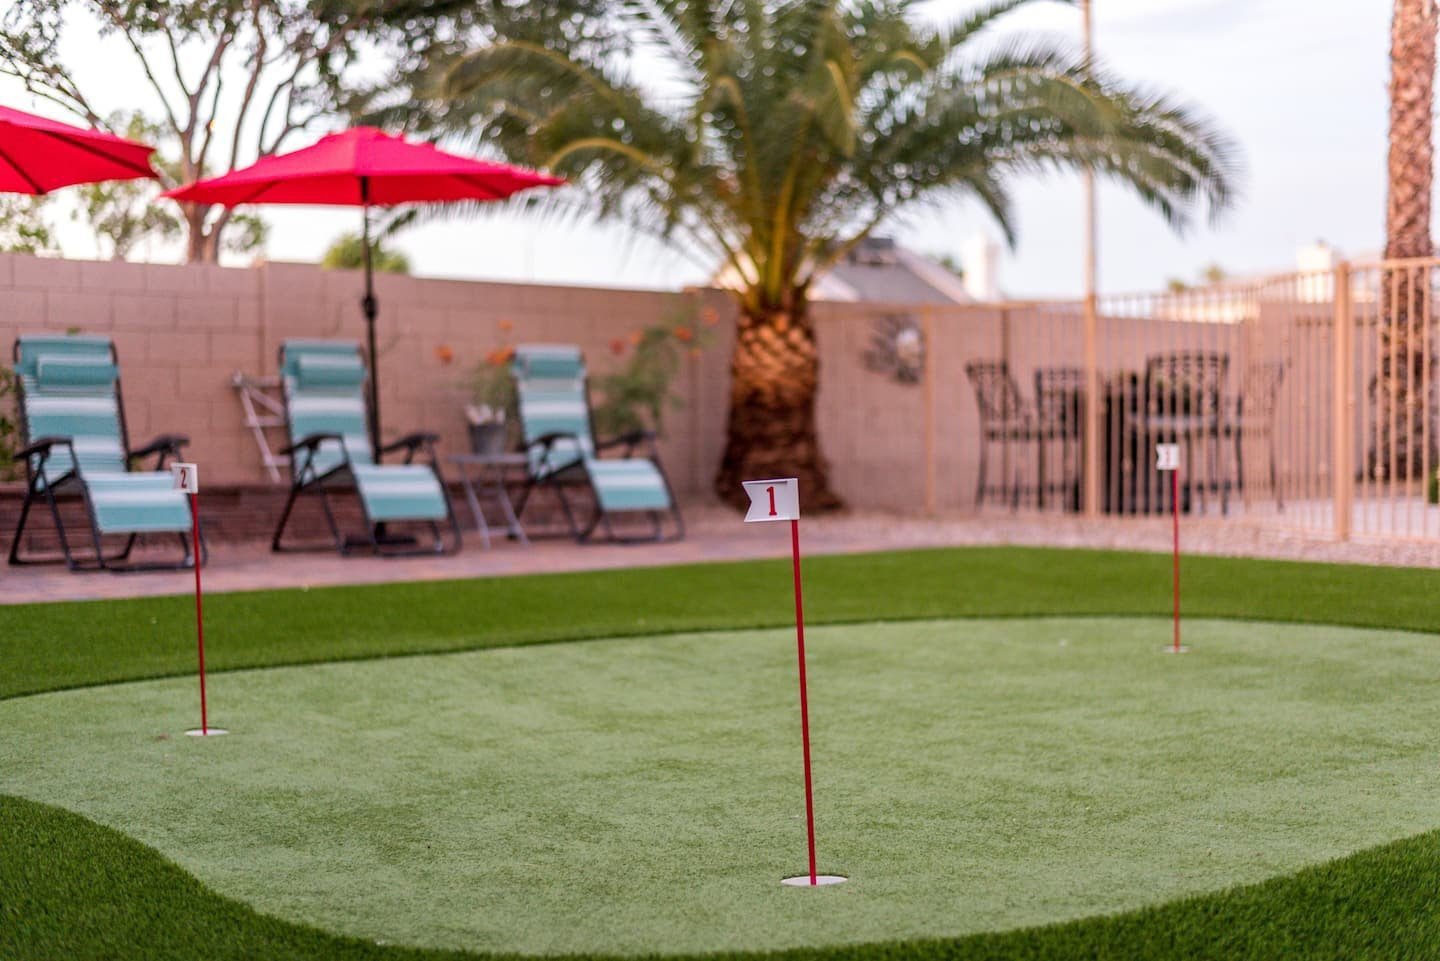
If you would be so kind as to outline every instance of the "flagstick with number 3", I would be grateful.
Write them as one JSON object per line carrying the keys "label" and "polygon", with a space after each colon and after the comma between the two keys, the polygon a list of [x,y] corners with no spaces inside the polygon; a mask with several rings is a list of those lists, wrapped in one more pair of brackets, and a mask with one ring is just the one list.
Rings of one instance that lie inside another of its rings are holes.
{"label": "flagstick with number 3", "polygon": [[793,478],[741,482],[751,501],[744,521],[749,522],[789,521],[791,530],[792,563],[796,624],[798,669],[809,869],[808,875],[782,879],[782,883],[792,886],[814,886],[834,884],[846,881],[843,876],[817,874],[807,688],[799,531],[799,503],[798,480]]}
{"label": "flagstick with number 3", "polygon": [[1173,615],[1173,646],[1166,650],[1179,655],[1187,650],[1181,646],[1180,613],[1180,561],[1179,538],[1179,496],[1178,479],[1180,464],[1179,445],[1172,443],[1156,444],[1156,469],[1170,474],[1171,483],[1173,552],[1172,557]]}

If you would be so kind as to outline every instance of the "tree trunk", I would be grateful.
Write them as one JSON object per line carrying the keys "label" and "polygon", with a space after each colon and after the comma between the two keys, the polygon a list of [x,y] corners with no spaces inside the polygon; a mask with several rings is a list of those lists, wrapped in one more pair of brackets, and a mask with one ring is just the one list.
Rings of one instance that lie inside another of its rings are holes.
{"label": "tree trunk", "polygon": [[207,230],[206,217],[210,209],[208,205],[186,203],[182,205],[183,215],[186,231],[186,263],[217,263],[219,247],[216,231],[213,227]]}
{"label": "tree trunk", "polygon": [[[1437,21],[1435,0],[1395,0],[1392,24],[1388,172],[1385,259],[1429,257],[1434,253],[1430,232],[1433,180],[1432,123]],[[1400,479],[1418,476],[1427,458],[1424,443],[1425,400],[1421,387],[1427,362],[1422,344],[1410,342],[1429,321],[1420,311],[1429,300],[1421,295],[1429,286],[1429,267],[1419,266],[1388,271],[1381,277],[1381,330],[1379,371],[1374,385],[1369,466],[1370,477]]]}
{"label": "tree trunk", "polygon": [[748,503],[740,481],[777,477],[798,477],[803,509],[809,512],[835,510],[844,505],[828,484],[826,463],[820,452],[815,411],[819,366],[814,330],[802,301],[797,311],[774,309],[751,313],[742,308],[731,365],[732,386],[725,450],[715,484],[715,492],[723,502],[742,509]]}

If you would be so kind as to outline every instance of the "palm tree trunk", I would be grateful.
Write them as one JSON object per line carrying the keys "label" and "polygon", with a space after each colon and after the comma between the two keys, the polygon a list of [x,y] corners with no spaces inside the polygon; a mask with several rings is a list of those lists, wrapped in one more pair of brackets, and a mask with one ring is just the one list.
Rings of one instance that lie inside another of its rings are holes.
{"label": "palm tree trunk", "polygon": [[740,484],[744,480],[778,477],[798,477],[804,511],[836,510],[844,505],[828,484],[827,466],[819,448],[815,408],[819,377],[819,361],[813,326],[802,302],[796,310],[773,309],[753,311],[742,308],[731,365],[732,385],[726,444],[714,489],[721,501],[743,509],[747,501]]}
{"label": "palm tree trunk", "polygon": [[[1437,21],[1435,0],[1395,0],[1392,22],[1389,145],[1385,259],[1431,257],[1434,252],[1430,231],[1433,178],[1432,123]],[[1430,319],[1411,315],[1426,301],[1418,293],[1430,285],[1427,267],[1391,270],[1382,277],[1380,364],[1375,386],[1369,462],[1369,474],[1376,479],[1415,477],[1422,468],[1425,404],[1420,388],[1427,360],[1422,346],[1411,343],[1412,327],[1418,332]]]}

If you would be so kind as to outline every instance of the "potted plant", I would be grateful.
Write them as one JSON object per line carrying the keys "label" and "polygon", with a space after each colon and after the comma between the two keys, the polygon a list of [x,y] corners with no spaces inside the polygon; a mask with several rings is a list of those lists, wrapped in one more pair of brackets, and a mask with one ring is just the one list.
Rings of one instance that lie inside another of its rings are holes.
{"label": "potted plant", "polygon": [[664,435],[664,419],[667,408],[678,408],[682,404],[673,394],[672,386],[686,355],[698,356],[709,343],[709,329],[719,323],[718,313],[711,307],[700,312],[700,328],[696,327],[694,307],[687,305],[674,311],[655,325],[633,331],[628,338],[612,340],[611,353],[625,360],[615,372],[594,378],[597,398],[593,411],[596,431],[602,436],[615,436],[639,430],[653,431],[657,436]]}
{"label": "potted plant", "polygon": [[490,351],[474,371],[471,381],[473,402],[466,405],[465,410],[473,453],[492,456],[505,453],[509,447],[510,426],[513,421],[511,414],[515,407],[515,389],[510,364],[514,356],[514,347],[504,346]]}

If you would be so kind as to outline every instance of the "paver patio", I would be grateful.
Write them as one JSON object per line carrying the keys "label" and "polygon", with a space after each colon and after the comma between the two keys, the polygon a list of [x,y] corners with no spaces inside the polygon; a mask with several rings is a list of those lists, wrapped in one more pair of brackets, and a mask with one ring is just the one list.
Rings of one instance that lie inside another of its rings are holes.
{"label": "paver patio", "polygon": [[[462,578],[787,557],[790,545],[785,525],[745,525],[733,511],[712,504],[687,507],[688,536],[683,542],[657,545],[577,545],[567,540],[544,540],[525,547],[497,537],[494,548],[485,551],[473,533],[458,556],[409,558],[339,557],[329,553],[273,555],[265,545],[217,545],[203,574],[206,592]],[[1165,517],[1088,520],[1078,517],[997,512],[923,518],[858,512],[802,520],[802,547],[810,555],[969,545],[1026,545],[1169,551],[1170,525]],[[1339,543],[1309,538],[1238,520],[1195,519],[1182,522],[1182,542],[1186,552],[1338,562],[1440,567],[1440,552],[1431,543],[1394,541]],[[191,573],[73,574],[60,567],[0,568],[0,603],[6,604],[188,593],[194,587]]]}

